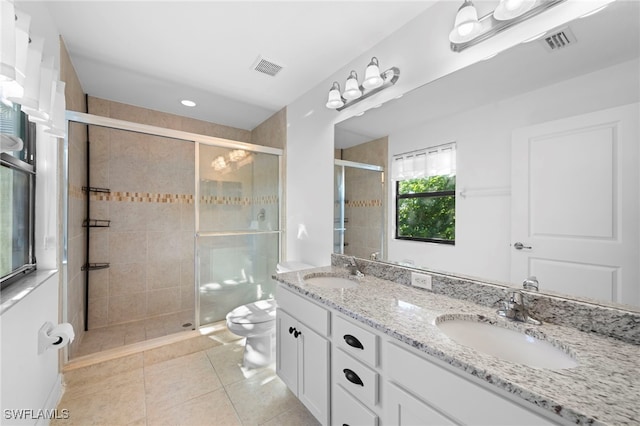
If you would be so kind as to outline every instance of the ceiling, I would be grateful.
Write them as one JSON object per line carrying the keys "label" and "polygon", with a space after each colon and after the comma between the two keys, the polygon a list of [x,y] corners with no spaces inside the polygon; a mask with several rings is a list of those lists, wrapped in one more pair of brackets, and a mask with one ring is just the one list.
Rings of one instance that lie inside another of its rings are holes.
{"label": "ceiling", "polygon": [[[291,103],[332,74],[433,5],[434,1],[134,1],[59,1],[47,0],[46,6],[65,43],[84,91],[92,96],[250,130],[282,108]],[[259,56],[284,67],[274,78],[252,69]],[[197,102],[196,108],[185,107],[179,103],[183,98]]]}
{"label": "ceiling", "polygon": [[[406,129],[414,126],[502,100],[625,61],[638,58],[640,54],[640,1],[616,1],[597,14],[571,22],[567,25],[575,37],[575,42],[561,49],[551,52],[544,47],[544,39],[516,46],[488,60],[477,63],[405,94],[401,99],[389,101],[381,108],[370,110],[360,117],[354,117],[336,126],[336,148],[346,148]],[[640,88],[640,74],[637,82]],[[563,30],[565,26],[555,30]]]}

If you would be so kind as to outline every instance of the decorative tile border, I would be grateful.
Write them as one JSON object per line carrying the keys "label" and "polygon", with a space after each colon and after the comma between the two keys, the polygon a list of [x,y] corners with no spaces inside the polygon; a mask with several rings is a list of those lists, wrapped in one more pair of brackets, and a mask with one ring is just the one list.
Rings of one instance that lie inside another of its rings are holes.
{"label": "decorative tile border", "polygon": [[383,205],[382,200],[374,199],[372,200],[358,200],[346,201],[345,204],[346,207],[382,207]]}
{"label": "decorative tile border", "polygon": [[[140,202],[147,203],[167,203],[194,204],[194,196],[190,194],[177,194],[137,192],[119,191],[118,192],[102,193],[90,193],[90,201]],[[278,195],[268,195],[257,197],[241,197],[219,196],[201,196],[200,203],[204,204],[227,205],[242,205],[240,206],[277,204],[279,201]],[[79,186],[69,185],[69,197],[77,199],[84,199],[86,195]]]}
{"label": "decorative tile border", "polygon": [[193,204],[194,200],[193,195],[187,194],[168,194],[154,193],[132,192],[128,192],[97,193],[92,193],[90,197],[90,201],[106,201],[129,202],[161,203],[170,203]]}

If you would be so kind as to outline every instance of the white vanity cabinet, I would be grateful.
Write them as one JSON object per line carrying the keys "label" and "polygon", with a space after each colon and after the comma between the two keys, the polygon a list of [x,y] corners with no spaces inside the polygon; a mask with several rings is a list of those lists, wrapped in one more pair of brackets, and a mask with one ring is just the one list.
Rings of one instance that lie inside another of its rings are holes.
{"label": "white vanity cabinet", "polygon": [[348,426],[499,425],[539,426],[569,424],[545,410],[507,393],[391,337],[359,321],[315,303],[308,298],[279,285],[277,291],[277,374],[323,425]]}
{"label": "white vanity cabinet", "polygon": [[329,387],[330,343],[328,339],[330,315],[329,311],[283,288],[278,285],[277,294],[278,306],[276,318],[276,350],[277,354],[276,373],[307,408],[323,425],[329,425]]}
{"label": "white vanity cabinet", "polygon": [[504,396],[500,395],[473,381],[453,372],[441,365],[439,361],[428,359],[426,355],[419,354],[388,340],[384,343],[385,369],[387,375],[387,399],[385,403],[385,423],[391,425],[427,425],[431,424],[444,425],[489,425],[496,426],[503,425],[540,426],[561,424],[548,418],[542,411],[534,413],[535,406],[528,409],[516,403]]}

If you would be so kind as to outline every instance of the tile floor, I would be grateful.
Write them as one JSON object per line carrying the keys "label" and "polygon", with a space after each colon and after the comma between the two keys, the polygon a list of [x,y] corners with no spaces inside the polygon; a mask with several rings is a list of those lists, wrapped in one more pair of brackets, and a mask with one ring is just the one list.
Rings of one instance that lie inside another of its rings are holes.
{"label": "tile floor", "polygon": [[184,325],[194,323],[194,312],[191,310],[123,324],[114,325],[93,329],[86,331],[77,350],[70,354],[72,359],[78,357],[96,353],[151,339],[169,335],[183,331],[191,331],[193,327]]}
{"label": "tile floor", "polygon": [[134,425],[138,426],[173,425],[221,425],[310,426],[319,424],[275,374],[273,367],[249,370],[241,367],[244,340],[223,328],[208,335],[196,337],[90,365],[74,368],[73,362],[66,367],[64,373],[65,391],[57,409],[68,410],[69,418],[53,420],[51,426],[92,425]]}

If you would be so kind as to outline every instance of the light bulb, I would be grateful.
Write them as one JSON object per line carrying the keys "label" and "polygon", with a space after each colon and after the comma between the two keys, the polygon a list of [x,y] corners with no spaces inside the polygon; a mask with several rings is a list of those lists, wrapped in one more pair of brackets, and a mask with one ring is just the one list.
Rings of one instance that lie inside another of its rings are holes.
{"label": "light bulb", "polygon": [[477,11],[471,0],[466,0],[459,9],[456,15],[454,27],[449,36],[450,41],[456,43],[460,43],[468,41],[474,38],[480,29],[480,24],[478,20]]}
{"label": "light bulb", "polygon": [[384,81],[380,73],[377,57],[373,57],[371,61],[368,65],[365,72],[365,77],[362,85],[366,89],[373,89],[382,86]]}
{"label": "light bulb", "polygon": [[351,71],[350,75],[347,80],[345,84],[345,90],[343,96],[345,99],[350,100],[356,99],[362,96],[362,91],[360,90],[357,78],[357,74],[355,71]]}
{"label": "light bulb", "polygon": [[522,15],[529,11],[533,6],[536,0],[501,0],[499,4],[496,8],[493,13],[493,17],[497,20],[508,20],[513,19]]}
{"label": "light bulb", "polygon": [[342,107],[345,104],[340,93],[340,87],[338,82],[334,82],[329,92],[328,99],[326,106],[327,108],[334,109]]}
{"label": "light bulb", "polygon": [[524,0],[504,0],[505,7],[507,10],[512,11],[516,9],[522,5],[523,1]]}

